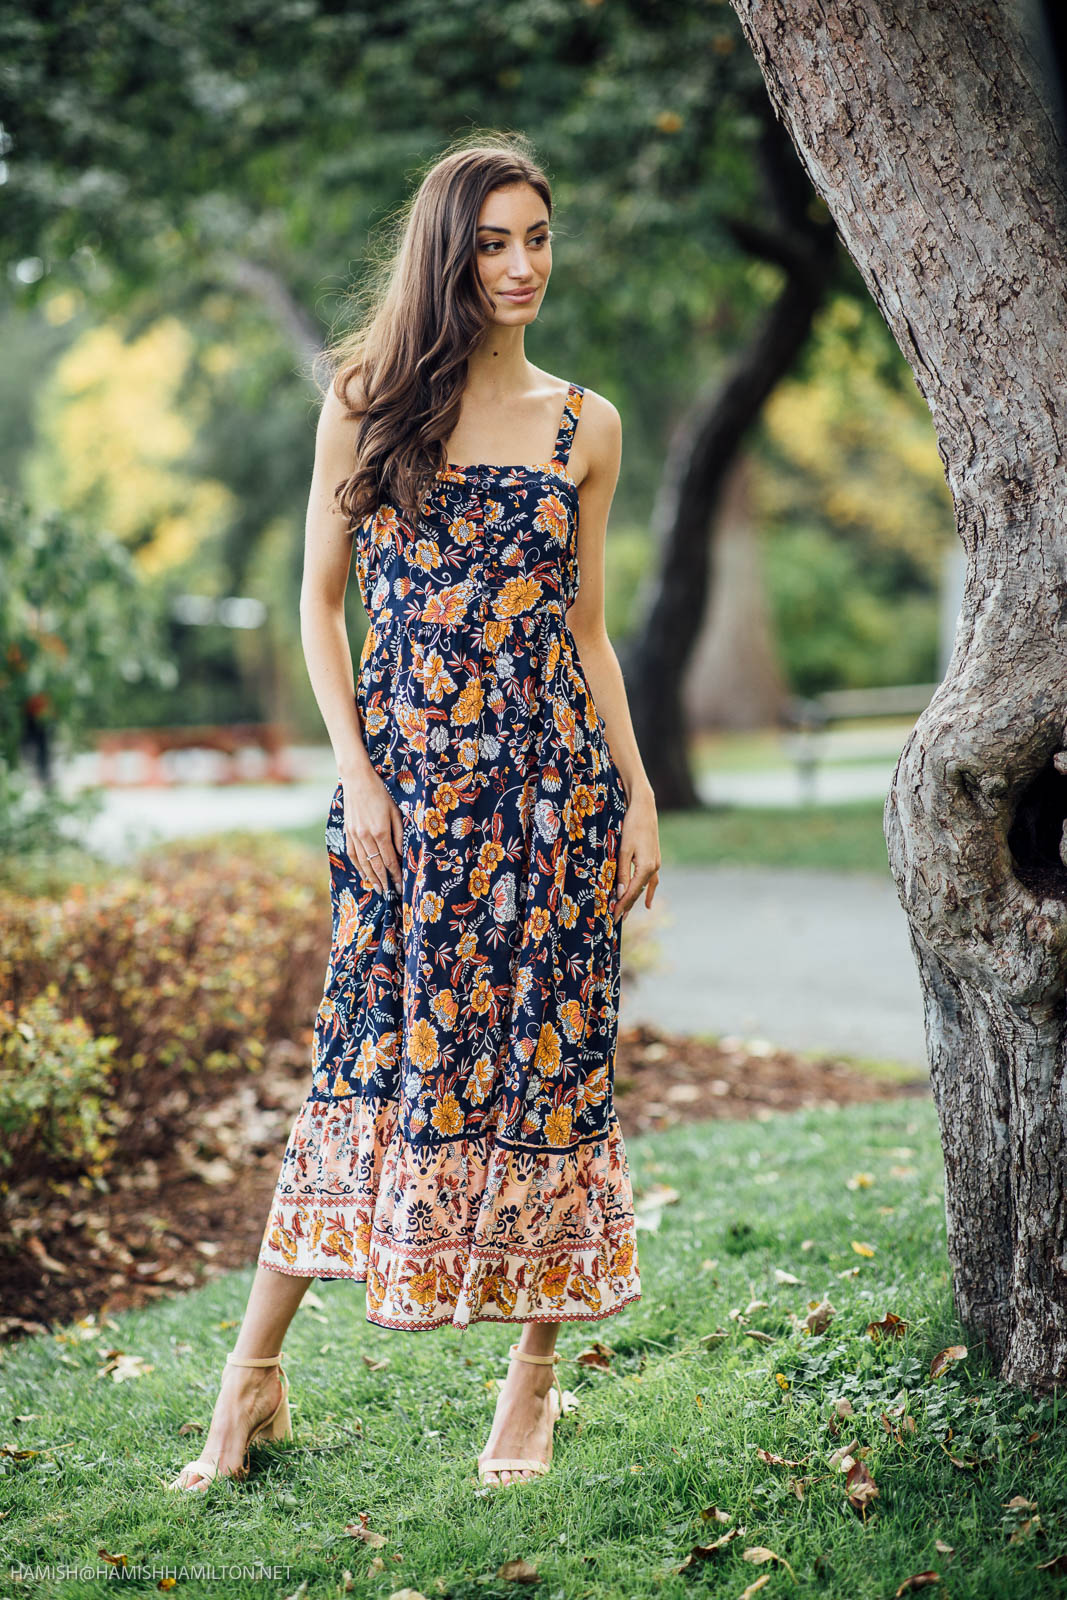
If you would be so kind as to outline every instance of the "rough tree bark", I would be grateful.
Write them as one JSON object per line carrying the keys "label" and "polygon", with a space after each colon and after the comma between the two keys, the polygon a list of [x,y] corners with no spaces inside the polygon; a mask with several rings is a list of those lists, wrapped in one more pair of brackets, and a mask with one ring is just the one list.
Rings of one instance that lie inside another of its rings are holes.
{"label": "rough tree bark", "polygon": [[659,557],[637,607],[642,616],[623,661],[629,703],[642,759],[661,812],[700,804],[690,768],[683,691],[684,677],[705,612],[710,574],[710,542],[725,481],[749,429],[779,380],[788,373],[809,335],[812,319],[831,285],[836,258],[841,259],[833,226],[816,203],[790,144],[764,103],[756,108],[767,121],[760,143],[760,166],[766,199],[764,220],[730,219],[725,223],[740,247],[784,269],[783,289],[721,381],[715,383],[678,428],[670,445],[651,518]]}
{"label": "rough tree bark", "polygon": [[948,673],[900,755],[884,814],[889,855],[923,986],[928,1050],[946,1165],[946,1220],[957,1313],[988,1345],[1006,1381],[1046,1392],[1067,1378],[1067,1125],[1065,1091],[1067,940],[1067,649],[1067,548],[1063,537],[1064,397],[1067,374],[1067,212],[1063,142],[1027,23],[1006,1],[942,0],[732,0],[772,99],[929,404],[968,562],[964,601]]}

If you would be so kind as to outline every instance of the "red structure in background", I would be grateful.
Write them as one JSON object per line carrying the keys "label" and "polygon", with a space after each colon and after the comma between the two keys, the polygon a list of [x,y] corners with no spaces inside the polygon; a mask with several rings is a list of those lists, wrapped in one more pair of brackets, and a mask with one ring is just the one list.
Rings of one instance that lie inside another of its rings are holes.
{"label": "red structure in background", "polygon": [[[171,786],[180,781],[168,772],[161,758],[167,751],[201,749],[217,751],[228,758],[215,782],[221,785],[250,781],[294,782],[295,778],[287,753],[288,737],[282,725],[274,723],[234,723],[236,724],[102,730],[95,736],[100,763],[99,783],[111,787],[140,785],[153,786]],[[239,771],[237,761],[238,753],[249,748],[261,749],[267,757],[264,774],[249,778]],[[122,777],[119,773],[119,754],[132,750],[141,754],[140,775]]]}

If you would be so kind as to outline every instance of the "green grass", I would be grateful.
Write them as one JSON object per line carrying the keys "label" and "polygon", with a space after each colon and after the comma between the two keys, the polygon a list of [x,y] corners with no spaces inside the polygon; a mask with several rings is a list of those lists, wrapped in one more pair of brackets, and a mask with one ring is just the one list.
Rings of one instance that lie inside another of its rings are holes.
{"label": "green grass", "polygon": [[[883,1600],[909,1575],[933,1567],[953,1600],[1022,1600],[1063,1591],[1037,1564],[1067,1549],[1064,1448],[1053,1403],[1040,1404],[996,1381],[979,1347],[933,1380],[928,1367],[936,1352],[968,1341],[953,1314],[944,1239],[942,1169],[933,1105],[907,1100],[738,1123],[691,1124],[627,1142],[636,1190],[667,1182],[681,1198],[664,1209],[659,1229],[638,1234],[643,1298],[612,1319],[561,1328],[562,1383],[580,1396],[580,1411],[557,1425],[555,1464],[546,1478],[490,1495],[470,1486],[514,1325],[403,1335],[365,1323],[363,1286],[319,1282],[296,1316],[285,1345],[293,1395],[295,1440],[258,1453],[247,1483],[217,1482],[205,1496],[169,1495],[161,1484],[197,1453],[199,1434],[178,1437],[183,1421],[208,1422],[225,1351],[232,1346],[252,1270],[220,1277],[198,1291],[119,1317],[88,1338],[79,1329],[10,1346],[3,1364],[3,1439],[31,1455],[2,1457],[3,1535],[9,1560],[96,1563],[100,1548],[143,1565],[272,1561],[290,1569],[274,1581],[228,1578],[179,1582],[176,1594],[336,1597],[348,1569],[355,1594],[496,1597],[525,1591],[497,1571],[518,1557],[536,1564],[545,1600],[671,1600],[694,1593],[734,1600],[762,1573],[770,1576],[760,1595]],[[879,1490],[864,1519],[846,1503],[843,1475],[826,1464],[831,1450],[857,1439]],[[11,1584],[5,1594],[102,1596],[105,1579]],[[101,1373],[110,1349],[141,1355],[153,1370],[119,1385]],[[823,1336],[803,1335],[791,1317],[827,1295],[837,1312]],[[1014,1494],[1036,1502],[1043,1532],[1010,1540],[1026,1514],[1004,1508]],[[571,1359],[597,1338],[614,1351],[609,1372],[579,1367]],[[904,1336],[875,1343],[866,1327],[891,1311],[908,1322]],[[744,1534],[678,1574],[689,1552],[740,1524]],[[387,1542],[375,1550],[343,1531],[363,1515]],[[896,1441],[880,1419],[902,1403],[916,1424]],[[790,1565],[755,1566],[741,1551],[765,1545]],[[835,1436],[827,1423],[843,1397],[854,1407]],[[762,1462],[756,1447],[804,1463],[796,1468]],[[729,1524],[701,1518],[711,1505],[729,1514]],[[848,1187],[857,1171],[871,1175],[871,1186]],[[777,1282],[775,1269],[796,1275],[798,1285]],[[808,1479],[799,1499],[789,1480]],[[389,1360],[372,1371],[363,1356]]]}
{"label": "green grass", "polygon": [[734,864],[812,868],[889,873],[885,841],[882,830],[883,802],[877,800],[815,806],[776,808],[727,807],[661,814],[659,821],[663,863],[677,866]]}

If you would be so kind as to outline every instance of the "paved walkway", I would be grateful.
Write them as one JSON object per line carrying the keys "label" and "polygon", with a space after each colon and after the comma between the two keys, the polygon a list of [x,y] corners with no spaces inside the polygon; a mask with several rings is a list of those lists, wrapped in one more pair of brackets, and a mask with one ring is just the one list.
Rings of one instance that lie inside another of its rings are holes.
{"label": "paved walkway", "polygon": [[890,877],[813,870],[727,867],[664,868],[650,911],[640,901],[626,918],[622,941],[644,924],[657,933],[661,969],[644,974],[622,1000],[622,1021],[647,1020],[669,1029],[755,1037],[783,1046],[867,1056],[926,1067],[921,995],[903,912]]}

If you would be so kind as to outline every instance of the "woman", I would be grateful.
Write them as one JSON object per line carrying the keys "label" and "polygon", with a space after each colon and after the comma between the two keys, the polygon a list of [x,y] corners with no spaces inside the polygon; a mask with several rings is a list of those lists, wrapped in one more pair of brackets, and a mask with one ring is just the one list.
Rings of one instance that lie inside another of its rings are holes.
{"label": "woman", "polygon": [[[655,802],[638,754],[618,664],[603,625],[603,549],[620,456],[619,414],[605,398],[530,365],[523,334],[539,313],[551,271],[550,188],[520,140],[493,136],[451,150],[429,170],[411,204],[372,317],[336,350],[337,370],[320,415],[307,525],[301,620],[307,665],[340,772],[327,826],[334,939],[313,1047],[313,1089],[292,1126],[241,1332],[227,1365],[204,1453],[171,1486],[200,1490],[218,1473],[244,1476],[251,1436],[288,1436],[287,1388],[277,1352],[305,1288],[317,1277],[366,1280],[368,1321],[411,1331],[481,1321],[525,1323],[478,1467],[482,1482],[502,1484],[547,1471],[559,1408],[554,1349],[560,1322],[603,1319],[640,1297],[630,1178],[613,1100],[621,922],[642,891],[651,906],[660,863]],[[342,609],[353,549],[369,628],[355,684]]]}

